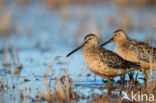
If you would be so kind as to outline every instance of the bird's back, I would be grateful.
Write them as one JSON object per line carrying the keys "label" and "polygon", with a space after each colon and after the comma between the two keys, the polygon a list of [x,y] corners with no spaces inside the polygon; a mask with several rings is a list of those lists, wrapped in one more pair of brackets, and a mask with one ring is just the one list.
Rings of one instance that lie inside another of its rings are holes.
{"label": "bird's back", "polygon": [[155,48],[151,46],[147,43],[138,41],[136,40],[131,39],[127,40],[127,41],[124,45],[124,47],[130,50],[131,51],[133,51],[135,57],[141,61],[146,62],[150,62],[151,58],[153,62],[156,62],[156,48]]}
{"label": "bird's back", "polygon": [[101,47],[99,47],[99,54],[100,54],[102,59],[104,63],[108,65],[108,66],[113,68],[116,69],[128,69],[137,68],[135,69],[140,68],[140,65],[137,63],[126,60],[122,58],[122,57],[115,53],[111,51]]}

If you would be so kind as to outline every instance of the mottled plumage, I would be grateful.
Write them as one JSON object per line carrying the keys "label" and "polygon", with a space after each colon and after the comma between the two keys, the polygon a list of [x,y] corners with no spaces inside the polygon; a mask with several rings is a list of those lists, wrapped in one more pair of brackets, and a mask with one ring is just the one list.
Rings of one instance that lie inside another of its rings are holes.
{"label": "mottled plumage", "polygon": [[99,47],[99,41],[98,37],[94,34],[90,34],[85,37],[84,42],[81,46],[74,50],[70,53],[67,56],[67,57],[71,55],[71,53],[72,53],[81,48],[85,45],[86,47],[83,52],[84,58],[87,65],[88,69],[97,75],[103,77],[107,79],[114,78],[116,76],[118,76],[134,70],[139,69],[141,68],[139,64],[134,62],[132,62],[125,60],[117,54],[111,51],[101,47],[100,45]]}
{"label": "mottled plumage", "polygon": [[134,52],[134,54],[138,59],[139,60],[144,62],[148,62],[146,63],[151,62],[156,62],[156,48],[155,48],[144,42],[139,41],[132,39],[128,38],[127,40],[123,45],[123,47],[129,49],[129,50]]}
{"label": "mottled plumage", "polygon": [[145,76],[146,86],[148,82],[147,70],[151,70],[156,68],[156,48],[155,48],[151,46],[147,43],[140,41],[139,41],[129,38],[124,30],[118,29],[120,30],[115,31],[112,36],[112,38],[108,41],[102,44],[101,46],[108,44],[110,42],[115,42],[117,43],[116,48],[115,50],[117,54],[118,54],[125,59],[133,62],[139,62],[141,66],[143,71],[145,71]]}
{"label": "mottled plumage", "polygon": [[115,50],[117,54],[118,54],[125,59],[131,61],[136,62],[140,62],[143,70],[149,70],[151,68],[151,64],[152,64],[152,68],[153,70],[155,66],[156,68],[156,48],[155,48],[151,46],[147,43],[140,41],[138,41],[134,39],[129,38],[124,30],[118,29],[120,30],[118,30],[114,32],[112,38],[108,41],[113,41],[117,43],[116,48]]}

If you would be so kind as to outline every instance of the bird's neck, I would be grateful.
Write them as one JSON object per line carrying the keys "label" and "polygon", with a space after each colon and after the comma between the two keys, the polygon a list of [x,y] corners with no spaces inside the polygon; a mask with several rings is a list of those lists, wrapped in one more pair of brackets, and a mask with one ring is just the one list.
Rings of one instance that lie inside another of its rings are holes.
{"label": "bird's neck", "polygon": [[128,41],[131,39],[127,37],[123,39],[116,42],[118,46],[119,45],[123,45]]}
{"label": "bird's neck", "polygon": [[91,50],[95,48],[99,47],[99,45],[93,44],[89,45],[88,46],[87,44],[86,49]]}
{"label": "bird's neck", "polygon": [[98,47],[100,45],[97,43],[88,43],[86,47],[88,48],[93,47]]}

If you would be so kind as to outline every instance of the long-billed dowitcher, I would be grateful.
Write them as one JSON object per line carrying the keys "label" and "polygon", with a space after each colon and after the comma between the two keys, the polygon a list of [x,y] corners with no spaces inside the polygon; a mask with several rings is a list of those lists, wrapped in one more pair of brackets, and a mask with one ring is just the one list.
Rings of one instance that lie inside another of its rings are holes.
{"label": "long-billed dowitcher", "polygon": [[125,59],[133,62],[139,62],[141,66],[143,71],[145,71],[145,78],[146,84],[148,79],[147,70],[149,70],[151,67],[152,69],[156,68],[156,48],[155,48],[151,46],[147,43],[140,41],[139,41],[129,38],[125,31],[121,29],[118,30],[116,30],[113,34],[111,39],[101,45],[102,46],[103,46],[109,43],[110,42],[115,42],[117,43],[116,48],[115,50],[117,54],[118,54]]}
{"label": "long-billed dowitcher", "polygon": [[89,68],[89,70],[97,75],[102,77],[108,79],[108,81],[106,85],[107,86],[109,85],[109,81],[110,79],[120,75],[124,74],[128,72],[130,72],[136,69],[141,69],[140,64],[134,63],[136,62],[131,62],[127,60],[125,60],[117,54],[100,46],[99,43],[99,39],[96,35],[91,33],[92,34],[88,34],[84,39],[84,42],[77,48],[73,50],[73,51],[66,55],[68,56],[65,57],[68,57],[73,53],[80,49],[81,48],[85,46],[86,47],[83,51],[83,55],[88,68]]}

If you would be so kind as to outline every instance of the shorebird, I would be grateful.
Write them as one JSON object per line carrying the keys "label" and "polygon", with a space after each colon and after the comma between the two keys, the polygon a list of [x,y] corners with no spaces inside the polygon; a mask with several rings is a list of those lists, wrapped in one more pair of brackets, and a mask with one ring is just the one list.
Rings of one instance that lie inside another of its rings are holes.
{"label": "shorebird", "polygon": [[148,77],[147,70],[150,70],[151,67],[152,69],[156,68],[156,48],[155,48],[151,46],[147,43],[140,41],[138,41],[134,39],[129,38],[127,34],[124,30],[120,29],[119,29],[117,30],[113,33],[113,34],[111,39],[101,45],[102,46],[103,46],[111,42],[115,42],[117,43],[116,47],[115,52],[125,59],[133,62],[139,62],[142,68],[142,69],[145,73],[145,80],[147,84],[148,81]]}
{"label": "shorebird", "polygon": [[121,57],[117,54],[100,46],[99,43],[99,39],[95,34],[91,33],[84,38],[84,42],[77,48],[73,50],[73,51],[66,55],[66,57],[68,57],[75,52],[85,46],[85,49],[83,50],[83,54],[85,61],[86,64],[89,70],[97,75],[106,79],[107,79],[107,82],[106,87],[110,85],[109,84],[110,79],[111,79],[117,76],[122,75],[124,74],[141,68],[140,65],[140,64],[126,60]]}

